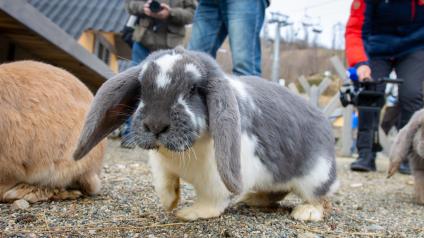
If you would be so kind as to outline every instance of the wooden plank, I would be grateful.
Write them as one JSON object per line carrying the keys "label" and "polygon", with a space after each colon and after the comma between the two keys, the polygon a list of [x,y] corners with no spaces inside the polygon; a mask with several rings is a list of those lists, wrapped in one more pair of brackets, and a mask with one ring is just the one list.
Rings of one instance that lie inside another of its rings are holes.
{"label": "wooden plank", "polygon": [[308,94],[309,96],[310,90],[310,86],[308,82],[304,76],[302,74],[298,79],[298,80],[300,83],[303,89],[305,90],[306,94]]}
{"label": "wooden plank", "polygon": [[320,95],[324,93],[326,89],[330,86],[332,82],[329,78],[325,78],[319,85],[319,93]]}
{"label": "wooden plank", "polygon": [[340,99],[339,100],[340,94],[341,93],[337,92],[336,95],[333,96],[328,103],[324,108],[323,110],[324,114],[328,117],[330,117],[337,108],[341,106]]}
{"label": "wooden plank", "polygon": [[345,68],[342,63],[340,59],[336,56],[333,56],[330,60],[332,64],[339,76],[342,81],[346,78],[346,72]]}
{"label": "wooden plank", "polygon": [[319,107],[319,98],[320,94],[319,93],[319,89],[316,85],[312,85],[310,88],[310,93],[309,95],[310,99],[309,99],[311,104],[317,107]]}
{"label": "wooden plank", "polygon": [[342,132],[342,152],[341,150],[342,156],[351,156],[352,154],[351,148],[353,144],[352,129],[352,119],[353,107],[352,105],[348,105],[343,111],[343,119],[344,117]]}

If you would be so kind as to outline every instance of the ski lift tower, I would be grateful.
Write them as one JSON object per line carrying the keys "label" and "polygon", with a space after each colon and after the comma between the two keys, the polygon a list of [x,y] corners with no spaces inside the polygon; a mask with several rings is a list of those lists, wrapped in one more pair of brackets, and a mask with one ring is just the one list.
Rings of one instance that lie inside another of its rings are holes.
{"label": "ski lift tower", "polygon": [[312,26],[312,31],[314,34],[313,45],[314,43],[313,47],[317,47],[318,36],[322,33],[323,30],[321,24],[320,18],[317,18],[317,20]]}
{"label": "ski lift tower", "polygon": [[278,83],[278,82],[280,75],[280,70],[279,72],[280,64],[280,57],[279,52],[280,54],[280,28],[290,25],[291,23],[288,22],[289,17],[287,15],[277,12],[271,12],[271,17],[269,21],[268,22],[272,24],[272,23],[276,23],[276,28],[274,39],[274,53],[273,60],[272,73],[271,80]]}
{"label": "ski lift tower", "polygon": [[310,45],[309,44],[309,27],[313,26],[312,20],[314,20],[306,13],[307,11],[307,9],[305,9],[305,13],[301,22],[304,30],[304,41],[306,46]]}

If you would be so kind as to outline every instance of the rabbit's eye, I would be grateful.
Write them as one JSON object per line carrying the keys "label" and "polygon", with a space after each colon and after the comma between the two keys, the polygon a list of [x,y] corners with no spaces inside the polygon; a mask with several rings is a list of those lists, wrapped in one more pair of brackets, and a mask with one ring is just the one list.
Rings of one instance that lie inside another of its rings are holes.
{"label": "rabbit's eye", "polygon": [[191,96],[195,94],[197,90],[196,86],[193,85],[190,90],[189,95]]}

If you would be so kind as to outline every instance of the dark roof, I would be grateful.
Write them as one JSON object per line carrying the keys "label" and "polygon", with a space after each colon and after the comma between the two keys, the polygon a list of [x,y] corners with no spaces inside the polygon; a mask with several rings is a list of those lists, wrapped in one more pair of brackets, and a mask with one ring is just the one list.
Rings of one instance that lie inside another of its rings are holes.
{"label": "dark roof", "polygon": [[75,75],[91,89],[94,91],[107,79],[113,76],[113,72],[100,60],[95,56],[88,52],[63,30],[53,23],[33,7],[23,0],[13,0],[13,5],[10,0],[0,0],[0,30],[0,37],[5,36],[13,42],[43,61],[66,69]]}
{"label": "dark roof", "polygon": [[28,2],[36,8],[43,14],[65,31],[77,40],[84,31],[90,29],[108,32],[120,32],[126,22],[128,15],[124,6],[125,0],[28,0]]}

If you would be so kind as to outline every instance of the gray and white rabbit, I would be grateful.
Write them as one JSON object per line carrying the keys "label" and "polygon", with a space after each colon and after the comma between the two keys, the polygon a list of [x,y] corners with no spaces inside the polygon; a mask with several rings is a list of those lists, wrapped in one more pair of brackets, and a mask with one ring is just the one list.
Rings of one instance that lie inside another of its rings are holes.
{"label": "gray and white rabbit", "polygon": [[172,50],[159,51],[152,54],[138,66],[133,67],[109,80],[99,89],[87,118],[74,159],[80,159],[99,141],[121,124],[133,113],[133,127],[135,141],[140,147],[151,151],[150,160],[155,188],[163,207],[167,210],[175,208],[179,200],[179,179],[183,179],[194,186],[198,198],[193,205],[178,211],[177,216],[186,220],[192,220],[219,216],[229,205],[231,201],[243,201],[249,205],[264,206],[271,205],[281,200],[290,192],[294,192],[306,201],[291,212],[294,218],[302,220],[321,220],[323,216],[323,199],[337,189],[334,143],[331,125],[323,114],[299,96],[293,94],[283,87],[258,77],[236,77],[226,75],[213,58],[205,54],[177,48]]}
{"label": "gray and white rabbit", "polygon": [[415,113],[407,124],[399,132],[392,146],[390,156],[389,177],[393,176],[398,170],[402,161],[409,160],[412,167],[412,173],[414,177],[415,185],[415,194],[417,203],[424,205],[424,108]]}

